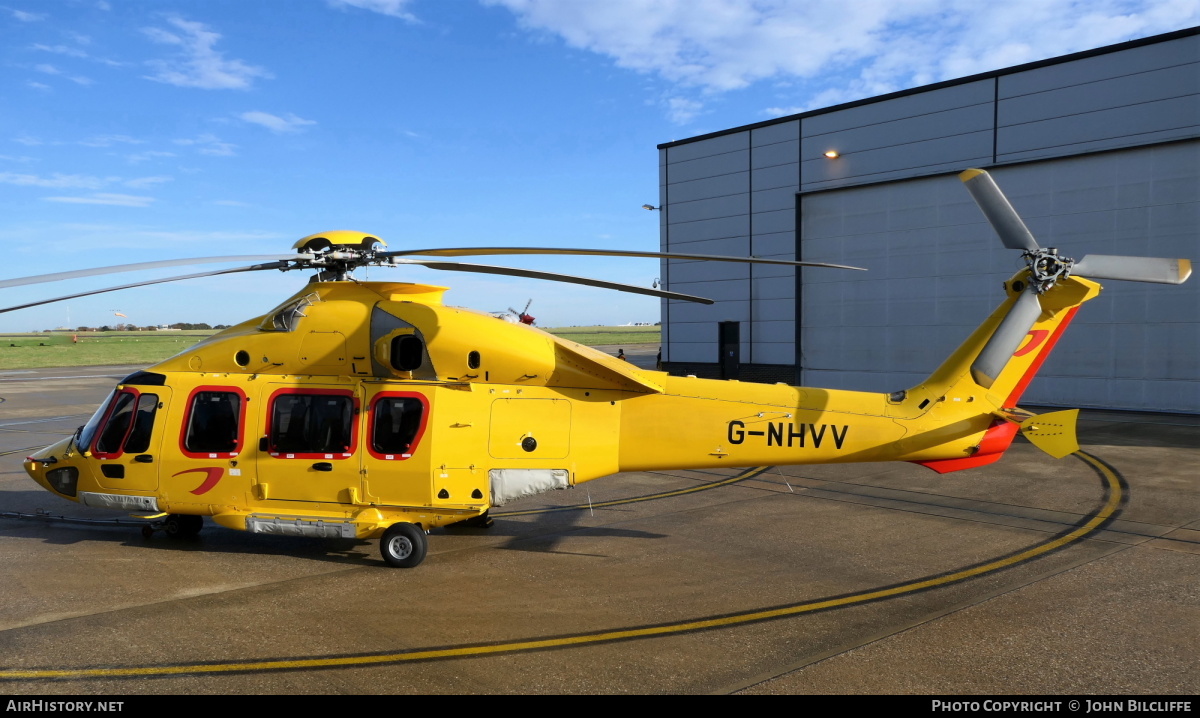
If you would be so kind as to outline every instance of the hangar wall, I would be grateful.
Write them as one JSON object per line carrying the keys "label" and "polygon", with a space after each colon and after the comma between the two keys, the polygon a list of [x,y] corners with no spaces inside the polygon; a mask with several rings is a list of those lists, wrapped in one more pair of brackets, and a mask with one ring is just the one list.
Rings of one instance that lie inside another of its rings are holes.
{"label": "hangar wall", "polygon": [[[1004,249],[955,175],[970,166],[990,169],[1043,246],[1057,246],[1076,259],[1087,253],[1200,258],[1200,29],[1194,29],[659,146],[663,251],[738,254],[867,266],[869,273],[813,268],[801,270],[700,262],[664,261],[663,277],[670,289],[717,299],[713,306],[663,302],[664,364],[672,372],[717,377],[717,323],[734,320],[741,327],[740,378],[888,392],[915,384],[953,350],[1002,298],[999,283],[1021,267],[1018,252]],[[1178,288],[1109,281],[1102,296],[1085,307],[1025,397],[1031,403],[1200,413],[1200,277]],[[843,153],[834,161],[822,156],[830,148]]]}

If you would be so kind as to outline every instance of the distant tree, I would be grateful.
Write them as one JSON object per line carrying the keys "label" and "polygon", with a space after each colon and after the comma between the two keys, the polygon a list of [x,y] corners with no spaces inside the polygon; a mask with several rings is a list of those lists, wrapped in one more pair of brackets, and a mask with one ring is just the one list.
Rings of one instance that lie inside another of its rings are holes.
{"label": "distant tree", "polygon": [[107,325],[102,325],[104,326],[99,327],[98,331],[103,332],[108,332],[112,331],[112,328]]}

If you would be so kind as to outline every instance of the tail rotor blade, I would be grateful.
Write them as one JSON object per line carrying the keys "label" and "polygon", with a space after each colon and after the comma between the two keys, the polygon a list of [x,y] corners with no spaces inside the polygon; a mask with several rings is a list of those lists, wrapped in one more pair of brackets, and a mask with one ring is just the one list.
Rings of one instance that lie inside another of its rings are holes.
{"label": "tail rotor blade", "polygon": [[1039,249],[1038,243],[1008,200],[988,173],[978,169],[969,169],[959,174],[960,178],[1006,247],[1016,249],[1032,251]]}
{"label": "tail rotor blade", "polygon": [[1134,281],[1169,284],[1181,284],[1189,278],[1192,270],[1190,260],[1103,255],[1086,255],[1071,267],[1071,274],[1090,278]]}
{"label": "tail rotor blade", "polygon": [[985,388],[990,388],[1042,313],[1040,300],[1030,285],[1019,297],[997,328],[972,365],[971,372],[974,381]]}

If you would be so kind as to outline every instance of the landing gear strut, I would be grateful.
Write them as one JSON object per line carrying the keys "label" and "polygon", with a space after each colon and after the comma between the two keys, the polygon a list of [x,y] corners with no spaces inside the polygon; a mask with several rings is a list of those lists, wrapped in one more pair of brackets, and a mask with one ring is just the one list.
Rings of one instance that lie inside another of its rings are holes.
{"label": "landing gear strut", "polygon": [[157,521],[143,526],[141,531],[144,538],[150,538],[156,530],[163,530],[171,539],[182,539],[195,537],[203,527],[203,517],[195,515],[171,514],[162,521]]}

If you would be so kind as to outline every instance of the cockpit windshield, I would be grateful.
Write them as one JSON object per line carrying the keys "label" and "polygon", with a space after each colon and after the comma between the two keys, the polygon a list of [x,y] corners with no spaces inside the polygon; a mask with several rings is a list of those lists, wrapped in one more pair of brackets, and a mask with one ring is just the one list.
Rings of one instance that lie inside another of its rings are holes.
{"label": "cockpit windshield", "polygon": [[97,410],[83,427],[75,444],[81,452],[90,447],[92,440],[101,422],[109,408],[116,394],[117,390],[113,389],[101,404]]}

